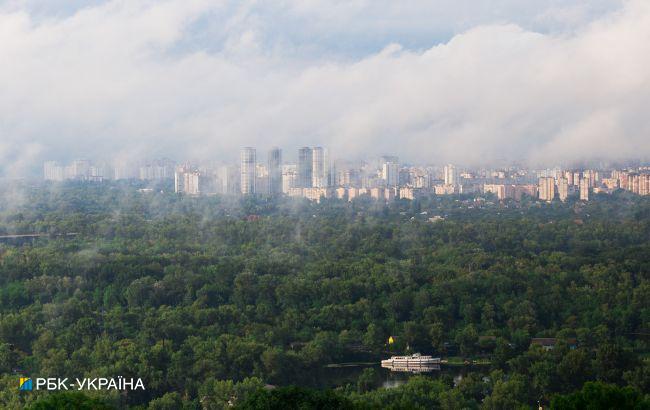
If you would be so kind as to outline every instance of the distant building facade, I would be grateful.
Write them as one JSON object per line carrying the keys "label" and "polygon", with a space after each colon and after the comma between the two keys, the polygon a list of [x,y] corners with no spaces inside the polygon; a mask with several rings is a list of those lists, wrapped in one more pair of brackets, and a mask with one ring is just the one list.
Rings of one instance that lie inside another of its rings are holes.
{"label": "distant building facade", "polygon": [[539,199],[543,201],[551,202],[555,197],[555,179],[552,177],[541,177],[538,184],[539,186],[538,190],[539,194]]}
{"label": "distant building facade", "polygon": [[313,171],[313,162],[312,149],[308,147],[303,147],[299,149],[298,153],[297,176],[298,176],[297,187],[303,188],[307,188],[312,186]]}
{"label": "distant building facade", "polygon": [[445,185],[449,185],[454,186],[458,183],[457,178],[456,166],[449,164],[445,166],[443,171],[444,175],[444,181]]}
{"label": "distant building facade", "polygon": [[584,201],[588,201],[589,200],[590,188],[590,182],[589,178],[581,178],[579,182],[579,190],[580,200]]}
{"label": "distant building facade", "polygon": [[281,149],[277,148],[273,148],[269,151],[268,158],[268,167],[267,165],[268,174],[269,194],[274,195],[279,194],[283,192],[282,168],[282,153]]}
{"label": "distant building facade", "polygon": [[256,184],[257,168],[256,149],[251,147],[244,147],[240,153],[240,166],[241,180],[240,185],[241,193],[245,195],[251,195],[256,193]]}
{"label": "distant building facade", "polygon": [[563,177],[559,178],[558,177],[557,184],[558,196],[561,201],[564,202],[568,199],[569,191],[569,186],[568,179]]}

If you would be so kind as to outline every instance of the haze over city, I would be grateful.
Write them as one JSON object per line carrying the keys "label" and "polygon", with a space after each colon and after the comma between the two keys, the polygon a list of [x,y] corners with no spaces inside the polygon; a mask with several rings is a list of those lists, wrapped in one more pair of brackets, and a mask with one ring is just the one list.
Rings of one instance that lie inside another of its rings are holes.
{"label": "haze over city", "polygon": [[0,0],[0,409],[187,410],[397,410],[541,410],[650,410],[650,0]]}
{"label": "haze over city", "polygon": [[43,161],[82,158],[111,160],[171,157],[180,162],[186,159],[236,161],[241,146],[281,146],[289,152],[302,145],[327,145],[335,157],[356,158],[391,153],[406,161],[443,164],[449,162],[476,165],[521,162],[548,166],[593,160],[644,160],[648,158],[650,83],[650,4],[646,1],[454,1],[415,2],[398,6],[391,2],[281,2],[275,3],[188,1],[9,1],[0,3],[0,174],[8,178],[40,174]]}

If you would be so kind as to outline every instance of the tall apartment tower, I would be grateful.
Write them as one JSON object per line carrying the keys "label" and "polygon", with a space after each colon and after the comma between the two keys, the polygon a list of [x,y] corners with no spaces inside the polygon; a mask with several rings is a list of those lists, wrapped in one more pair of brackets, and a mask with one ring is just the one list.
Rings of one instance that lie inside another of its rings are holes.
{"label": "tall apartment tower", "polygon": [[285,194],[289,194],[290,190],[297,187],[297,165],[293,164],[282,165],[282,192]]}
{"label": "tall apartment tower", "polygon": [[194,170],[187,164],[178,167],[175,171],[174,176],[174,185],[176,193],[182,193],[192,195],[199,195],[201,192],[201,175],[198,171]]}
{"label": "tall apartment tower", "polygon": [[558,178],[557,182],[557,186],[559,199],[563,202],[567,200],[568,196],[568,189],[569,183],[567,178]]}
{"label": "tall apartment tower", "polygon": [[313,171],[313,158],[312,149],[308,147],[303,147],[299,149],[298,156],[297,177],[298,175],[298,187],[303,188],[307,188],[312,187]]}
{"label": "tall apartment tower", "polygon": [[444,177],[445,185],[453,185],[451,186],[457,185],[457,176],[456,169],[454,165],[449,164],[444,167]]}
{"label": "tall apartment tower", "polygon": [[312,187],[316,187],[321,188],[330,186],[330,171],[328,151],[321,147],[314,147],[312,150]]}
{"label": "tall apartment tower", "polygon": [[382,177],[384,180],[387,187],[395,187],[399,185],[399,164],[395,162],[387,162],[382,165]]}
{"label": "tall apartment tower", "polygon": [[218,172],[218,176],[221,183],[221,193],[235,195],[241,192],[240,186],[241,180],[241,173],[239,167],[236,165],[226,165],[219,168]]}
{"label": "tall apartment tower", "polygon": [[579,181],[581,177],[581,173],[579,171],[575,171],[573,175],[573,185],[575,186],[579,186]]}
{"label": "tall apartment tower", "polygon": [[579,182],[579,184],[580,200],[585,201],[589,201],[590,182],[589,178],[581,178]]}
{"label": "tall apartment tower", "polygon": [[568,185],[573,186],[574,184],[573,180],[574,176],[573,172],[571,171],[565,171],[564,174],[564,178],[566,178],[568,182]]}
{"label": "tall apartment tower", "polygon": [[399,160],[397,156],[392,156],[386,155],[381,157],[381,176],[385,183],[386,187],[394,187],[399,185]]}
{"label": "tall apartment tower", "polygon": [[268,172],[269,194],[273,195],[282,193],[282,171],[281,167],[282,159],[282,153],[280,148],[274,147],[269,151],[268,156]]}
{"label": "tall apartment tower", "polygon": [[555,179],[552,177],[540,177],[539,180],[539,199],[545,201],[550,202],[554,199],[555,195]]}
{"label": "tall apartment tower", "polygon": [[72,162],[71,167],[71,171],[73,179],[85,179],[89,176],[90,166],[90,161],[83,159],[77,159]]}
{"label": "tall apartment tower", "polygon": [[241,164],[240,172],[241,178],[241,193],[245,195],[255,194],[256,190],[256,186],[255,182],[256,178],[256,167],[257,163],[256,158],[256,152],[255,148],[250,147],[246,147],[241,150],[240,156]]}
{"label": "tall apartment tower", "polygon": [[64,171],[63,167],[58,164],[57,162],[53,161],[48,161],[44,163],[44,179],[51,181],[64,181]]}
{"label": "tall apartment tower", "polygon": [[650,195],[650,174],[649,174],[644,173],[639,175],[639,195]]}

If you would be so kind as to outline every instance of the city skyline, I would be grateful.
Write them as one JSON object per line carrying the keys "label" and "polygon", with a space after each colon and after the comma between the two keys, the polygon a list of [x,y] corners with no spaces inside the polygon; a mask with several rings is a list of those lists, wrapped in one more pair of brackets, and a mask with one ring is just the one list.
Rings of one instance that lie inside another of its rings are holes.
{"label": "city skyline", "polygon": [[46,181],[78,180],[96,182],[112,179],[137,179],[145,181],[161,181],[173,179],[175,192],[179,194],[198,195],[229,194],[248,196],[262,195],[300,197],[315,201],[325,198],[352,199],[366,195],[376,200],[415,199],[432,195],[483,194],[494,194],[499,201],[510,199],[520,202],[524,196],[550,203],[557,200],[565,202],[574,197],[582,201],[589,201],[594,193],[610,194],[620,189],[640,195],[650,195],[650,166],[640,166],[581,168],[560,168],[530,169],[520,166],[489,168],[459,167],[451,163],[437,166],[401,163],[397,155],[384,155],[365,161],[347,161],[343,159],[331,159],[328,147],[297,147],[297,162],[283,161],[283,150],[277,146],[269,149],[265,158],[259,158],[256,147],[244,147],[240,149],[240,160],[238,164],[205,165],[198,166],[189,162],[177,164],[168,159],[138,164],[118,164],[115,168],[107,164],[96,165],[87,160],[75,160],[65,166],[53,161],[44,162],[43,177]]}

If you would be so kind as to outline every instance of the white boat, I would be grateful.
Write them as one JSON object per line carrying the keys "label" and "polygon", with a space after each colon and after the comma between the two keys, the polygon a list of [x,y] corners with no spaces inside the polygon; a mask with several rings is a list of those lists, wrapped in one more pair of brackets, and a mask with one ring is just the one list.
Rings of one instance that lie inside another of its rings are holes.
{"label": "white boat", "polygon": [[415,367],[422,366],[422,367],[440,364],[441,362],[441,358],[435,358],[431,356],[424,356],[418,353],[408,356],[393,356],[389,359],[382,360],[381,363],[382,367]]}

